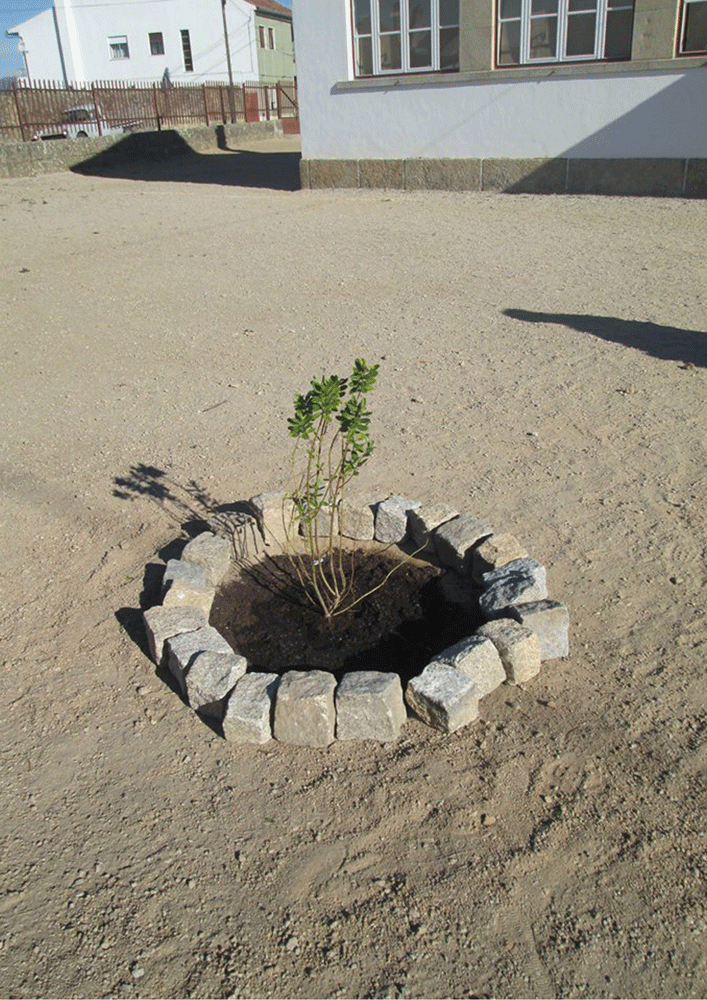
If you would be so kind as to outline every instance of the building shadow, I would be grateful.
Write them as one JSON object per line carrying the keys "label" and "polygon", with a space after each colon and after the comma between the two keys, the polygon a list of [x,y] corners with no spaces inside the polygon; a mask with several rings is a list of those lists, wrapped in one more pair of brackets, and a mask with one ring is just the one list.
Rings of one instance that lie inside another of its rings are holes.
{"label": "building shadow", "polygon": [[219,152],[203,153],[195,151],[178,132],[171,130],[153,133],[134,133],[74,165],[71,171],[84,175],[146,181],[216,184],[287,191],[297,191],[300,187],[300,151],[259,151],[227,147],[223,136],[217,138]]}
{"label": "building shadow", "polygon": [[509,308],[503,311],[506,316],[523,322],[562,325],[583,333],[626,346],[662,360],[682,362],[686,367],[707,367],[707,332],[660,325],[655,323],[592,315],[536,312],[520,309]]}

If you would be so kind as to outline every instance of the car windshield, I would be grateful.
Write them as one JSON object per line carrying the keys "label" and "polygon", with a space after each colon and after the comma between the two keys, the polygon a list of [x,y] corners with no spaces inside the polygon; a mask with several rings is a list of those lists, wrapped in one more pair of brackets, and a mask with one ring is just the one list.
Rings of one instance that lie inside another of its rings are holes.
{"label": "car windshield", "polygon": [[61,120],[65,123],[70,123],[90,121],[94,117],[91,109],[83,107],[64,110],[66,111],[62,112]]}

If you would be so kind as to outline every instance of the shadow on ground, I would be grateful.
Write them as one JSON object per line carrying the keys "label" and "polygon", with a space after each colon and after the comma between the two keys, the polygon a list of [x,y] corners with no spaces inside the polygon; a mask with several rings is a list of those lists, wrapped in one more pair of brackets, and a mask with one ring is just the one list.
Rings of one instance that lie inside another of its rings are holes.
{"label": "shadow on ground", "polygon": [[692,367],[707,367],[707,332],[660,325],[654,323],[591,315],[536,312],[512,308],[504,310],[504,315],[525,322],[563,325],[575,330],[630,347],[662,360],[677,361]]}
{"label": "shadow on ground", "polygon": [[122,178],[131,180],[215,184],[287,191],[299,190],[301,186],[299,168],[301,156],[299,151],[232,149],[219,141],[219,152],[201,153],[194,151],[175,130],[174,132],[135,133],[75,165],[71,171],[83,175]]}

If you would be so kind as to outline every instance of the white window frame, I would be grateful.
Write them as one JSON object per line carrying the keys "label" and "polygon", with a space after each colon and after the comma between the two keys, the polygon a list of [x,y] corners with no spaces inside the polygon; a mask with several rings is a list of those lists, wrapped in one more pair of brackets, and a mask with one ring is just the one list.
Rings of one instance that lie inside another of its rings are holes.
{"label": "white window frame", "polygon": [[130,58],[128,40],[127,36],[108,36],[109,53],[111,61],[118,61]]}
{"label": "white window frame", "polygon": [[[635,0],[615,1],[616,6],[608,7],[609,0],[597,0],[594,45],[594,52],[575,55],[565,55],[569,19],[592,11],[570,11],[570,0],[558,0],[556,51],[556,56],[532,56],[530,49],[532,34],[532,22],[552,16],[544,13],[532,14],[532,0],[520,0],[521,12],[519,17],[501,18],[501,0],[497,0],[496,36],[495,41],[496,65],[500,68],[509,68],[518,64],[501,63],[500,58],[501,34],[501,25],[515,22],[520,24],[520,65],[531,65],[547,63],[565,63],[603,61],[606,38],[607,12],[612,11],[635,11]],[[626,61],[631,59],[628,55]]]}
{"label": "white window frame", "polygon": [[354,0],[351,0],[351,17],[353,40],[354,72],[356,77],[368,78],[369,74],[358,74],[360,39],[371,39],[373,71],[373,76],[399,75],[414,73],[445,72],[453,72],[457,70],[440,69],[440,29],[455,29],[459,32],[459,20],[454,24],[440,24],[440,0],[430,0],[431,10],[431,62],[426,66],[410,66],[410,41],[409,4],[408,0],[400,0],[401,67],[388,68],[381,65],[381,51],[380,36],[387,33],[380,31],[380,13],[379,0],[370,0],[371,18],[371,34],[358,34],[356,29],[355,8]]}
{"label": "white window frame", "polygon": [[678,55],[698,55],[707,51],[707,39],[705,39],[705,45],[700,49],[685,49],[685,38],[688,20],[687,15],[688,8],[693,5],[700,6],[707,6],[707,0],[682,0],[680,16],[680,28],[678,50]]}
{"label": "white window frame", "polygon": [[267,32],[268,30],[268,48],[271,50],[275,50],[275,32],[273,27],[268,27]]}

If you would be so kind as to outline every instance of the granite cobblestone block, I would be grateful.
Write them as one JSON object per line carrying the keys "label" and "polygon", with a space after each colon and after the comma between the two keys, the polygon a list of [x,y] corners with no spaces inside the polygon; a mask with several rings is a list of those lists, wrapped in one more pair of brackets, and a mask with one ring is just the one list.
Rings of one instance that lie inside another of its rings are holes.
{"label": "granite cobblestone block", "polygon": [[458,517],[443,524],[435,529],[433,535],[436,552],[441,562],[445,565],[464,575],[470,575],[473,555],[473,547],[493,533],[492,529],[481,520],[472,515],[463,513]]}
{"label": "granite cobblestone block", "polygon": [[336,680],[332,674],[321,670],[289,671],[283,675],[277,694],[274,721],[274,735],[278,741],[298,746],[325,747],[334,742],[336,721],[334,695]]}
{"label": "granite cobblestone block", "polygon": [[475,682],[479,700],[505,682],[506,674],[499,653],[489,637],[473,635],[439,653],[432,661],[446,663],[459,670]]}
{"label": "granite cobblestone block", "polygon": [[229,644],[213,626],[205,627],[173,637],[167,640],[165,646],[168,667],[178,684],[183,695],[187,696],[186,676],[193,662],[200,653],[207,651],[224,654],[229,654],[233,652]]}
{"label": "granite cobblestone block", "polygon": [[238,680],[227,704],[222,724],[225,739],[231,742],[263,744],[272,739],[272,722],[276,695],[281,679],[279,675],[272,673],[248,672]]}
{"label": "granite cobblestone block", "polygon": [[569,610],[562,602],[547,599],[519,604],[509,608],[509,614],[521,624],[531,629],[540,639],[542,661],[569,656]]}
{"label": "granite cobblestone block", "polygon": [[473,680],[454,667],[442,662],[431,662],[419,676],[411,679],[406,688],[405,699],[412,710],[427,724],[446,733],[452,733],[474,721],[478,716],[478,692]]}
{"label": "granite cobblestone block", "polygon": [[536,676],[540,672],[541,648],[539,637],[530,629],[510,619],[498,619],[480,627],[474,634],[489,637],[494,644],[501,658],[507,679],[510,683],[522,684]]}
{"label": "granite cobblestone block", "polygon": [[346,674],[342,677],[335,694],[336,720],[336,735],[339,740],[372,740],[387,742],[397,739],[407,717],[399,674],[373,671],[358,671]]}

